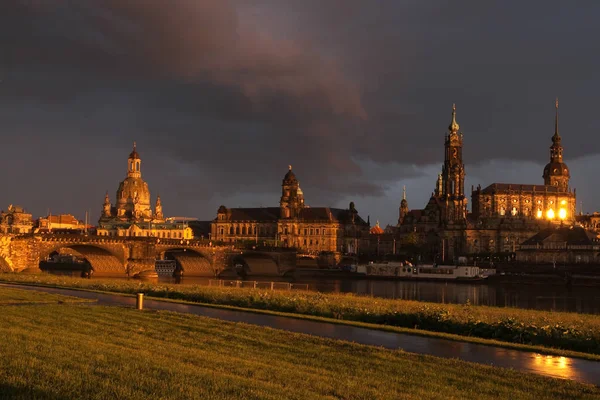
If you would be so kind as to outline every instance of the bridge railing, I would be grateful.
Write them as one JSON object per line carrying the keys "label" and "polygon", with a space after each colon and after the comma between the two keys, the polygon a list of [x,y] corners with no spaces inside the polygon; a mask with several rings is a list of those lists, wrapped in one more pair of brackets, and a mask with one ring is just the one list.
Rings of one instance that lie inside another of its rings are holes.
{"label": "bridge railing", "polygon": [[231,280],[209,280],[209,286],[218,287],[226,287],[249,288],[256,288],[270,290],[309,290],[309,284],[303,284],[284,282],[251,281]]}

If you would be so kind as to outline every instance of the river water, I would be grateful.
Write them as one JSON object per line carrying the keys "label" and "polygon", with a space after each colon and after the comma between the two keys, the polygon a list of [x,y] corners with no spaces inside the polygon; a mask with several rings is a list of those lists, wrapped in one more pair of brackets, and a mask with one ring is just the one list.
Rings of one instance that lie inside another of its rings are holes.
{"label": "river water", "polygon": [[[244,281],[244,286],[252,286],[253,281],[263,282],[258,285],[264,287],[267,281],[290,282],[293,288],[332,293],[351,293],[376,297],[391,298],[440,303],[466,304],[507,307],[595,314],[600,314],[600,287],[553,284],[543,284],[499,282],[439,282],[431,281],[379,280],[296,276],[293,280],[269,277],[257,278],[249,278]],[[220,283],[216,280],[198,277],[183,277],[179,283],[183,284],[236,286],[236,280],[224,280]],[[175,283],[174,279],[160,277],[159,281],[167,283]],[[129,279],[123,276],[110,278],[121,279]],[[68,272],[68,276],[80,274]]]}
{"label": "river water", "polygon": [[[358,279],[337,279],[299,278],[292,282],[293,287],[323,292],[340,293],[351,293],[376,297],[391,298],[441,303],[466,304],[505,307],[510,307],[595,314],[600,314],[600,288],[594,287],[539,284],[483,283],[463,283],[420,281],[393,281]],[[209,280],[205,278],[186,277],[182,279],[181,284],[198,284],[205,285],[209,284]],[[269,281],[273,278],[253,278],[247,280]],[[235,285],[234,281],[222,281],[226,285]]]}

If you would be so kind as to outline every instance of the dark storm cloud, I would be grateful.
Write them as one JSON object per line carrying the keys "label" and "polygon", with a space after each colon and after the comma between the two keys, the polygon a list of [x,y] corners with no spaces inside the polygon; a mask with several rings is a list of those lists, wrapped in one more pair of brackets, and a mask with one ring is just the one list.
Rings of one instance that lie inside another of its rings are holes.
{"label": "dark storm cloud", "polygon": [[[329,175],[316,173],[325,169],[335,174],[358,169],[347,156],[356,132],[349,121],[366,118],[356,86],[318,54],[291,41],[275,38],[262,28],[240,20],[231,4],[225,1],[164,1],[118,0],[68,2],[58,1],[18,2],[13,6],[5,6],[4,15],[13,21],[3,29],[15,39],[5,43],[5,51],[17,77],[28,73],[39,77],[37,66],[42,65],[46,74],[52,74],[47,82],[38,82],[36,97],[56,102],[62,98],[80,105],[82,89],[92,93],[107,89],[128,93],[131,97],[139,132],[132,132],[139,140],[152,139],[152,146],[159,147],[174,157],[196,162],[203,167],[215,169],[213,184],[237,187],[235,180],[251,179],[258,174],[274,179],[280,176],[290,162],[304,167],[306,176],[312,176],[316,184],[328,184]],[[14,94],[30,95],[30,88],[20,87]],[[308,163],[301,154],[311,156]]]}
{"label": "dark storm cloud", "polygon": [[[154,190],[169,193],[173,205],[194,214],[198,208],[214,208],[221,198],[265,191],[276,194],[288,164],[294,165],[310,205],[355,196],[382,196],[402,180],[419,179],[432,184],[436,179],[422,174],[443,160],[443,137],[450,119],[451,104],[457,102],[458,118],[465,135],[465,159],[469,176],[486,176],[476,171],[490,159],[529,160],[540,166],[546,161],[553,128],[554,96],[561,97],[561,129],[567,160],[598,154],[597,121],[600,57],[594,46],[600,30],[595,21],[600,5],[589,3],[575,7],[563,2],[402,1],[180,0],[17,0],[0,4],[0,58],[1,62],[0,111],[5,131],[19,136],[5,139],[5,143],[46,143],[51,148],[86,149],[87,167],[108,165],[115,181],[131,141],[136,140],[145,159],[144,172]],[[83,180],[84,171],[60,170],[65,179]],[[97,167],[87,179],[105,182],[107,170]],[[24,169],[38,170],[42,162],[34,159]],[[11,153],[3,161],[6,167],[20,158]]]}

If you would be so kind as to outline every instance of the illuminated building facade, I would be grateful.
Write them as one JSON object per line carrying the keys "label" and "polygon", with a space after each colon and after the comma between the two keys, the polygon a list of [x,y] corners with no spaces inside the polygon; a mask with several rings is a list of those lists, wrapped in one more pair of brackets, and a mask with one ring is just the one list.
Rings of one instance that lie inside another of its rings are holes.
{"label": "illuminated building facade", "polygon": [[425,208],[420,210],[408,210],[407,203],[401,203],[398,230],[400,235],[417,234],[421,242],[429,244],[433,252],[446,261],[454,259],[459,255],[488,253],[515,252],[521,244],[542,230],[555,225],[573,225],[576,219],[576,191],[569,186],[570,172],[563,160],[562,140],[558,128],[558,99],[556,103],[555,127],[550,150],[550,161],[545,167],[543,173],[544,184],[518,184],[494,183],[484,188],[478,187],[471,192],[472,212],[467,214],[467,201],[464,195],[464,180],[465,172],[462,157],[463,134],[458,132],[455,106],[452,112],[452,120],[445,142],[445,161],[436,184],[435,190]]}
{"label": "illuminated building facade", "polygon": [[184,222],[178,223],[164,218],[160,196],[157,197],[154,210],[152,210],[149,186],[142,178],[141,169],[141,159],[134,144],[133,149],[128,158],[127,165],[127,176],[119,185],[116,197],[116,205],[112,205],[107,191],[104,201],[101,216],[98,223],[97,234],[103,236],[152,237],[168,239],[193,239],[193,230]]}
{"label": "illuminated building facade", "polygon": [[247,242],[262,245],[293,247],[305,253],[333,252],[338,253],[359,253],[369,246],[369,224],[360,217],[353,202],[345,209],[326,207],[310,207],[304,203],[304,195],[291,165],[282,182],[282,191],[279,207],[241,208],[229,208],[222,206],[218,209],[217,218],[212,222],[211,233],[213,240],[228,242]]}

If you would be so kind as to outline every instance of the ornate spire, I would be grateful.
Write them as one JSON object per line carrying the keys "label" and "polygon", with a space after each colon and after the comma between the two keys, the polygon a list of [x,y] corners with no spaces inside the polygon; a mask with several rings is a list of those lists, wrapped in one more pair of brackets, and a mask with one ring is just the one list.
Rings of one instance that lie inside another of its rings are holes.
{"label": "ornate spire", "polygon": [[403,200],[406,200],[406,187],[407,186],[403,185]]}
{"label": "ornate spire", "polygon": [[134,140],[133,144],[133,148],[132,151],[129,156],[130,159],[138,159],[140,158],[138,153],[137,152],[136,143]]}
{"label": "ornate spire", "polygon": [[452,120],[450,125],[449,126],[449,130],[451,133],[458,132],[458,131],[460,127],[458,123],[456,121],[456,108],[455,104],[453,104],[452,111]]}
{"label": "ornate spire", "polygon": [[555,130],[553,138],[560,138],[559,132],[558,129],[558,106],[559,108],[558,96],[555,101]]}

